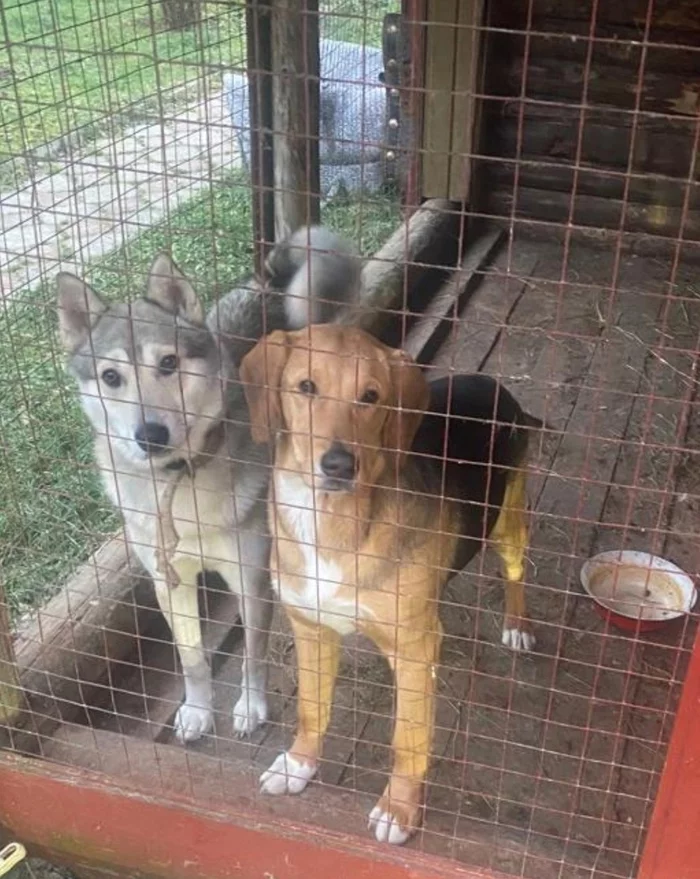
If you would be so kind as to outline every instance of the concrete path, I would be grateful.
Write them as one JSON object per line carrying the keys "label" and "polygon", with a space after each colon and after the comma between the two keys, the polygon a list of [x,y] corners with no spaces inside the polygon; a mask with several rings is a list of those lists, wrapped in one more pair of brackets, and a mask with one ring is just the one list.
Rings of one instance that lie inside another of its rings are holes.
{"label": "concrete path", "polygon": [[118,248],[130,237],[147,228],[222,173],[240,165],[240,155],[222,91],[160,122],[138,124],[113,138],[95,142],[89,153],[41,162],[32,179],[15,191],[0,193],[0,296],[6,299],[61,269],[81,272],[84,262]]}

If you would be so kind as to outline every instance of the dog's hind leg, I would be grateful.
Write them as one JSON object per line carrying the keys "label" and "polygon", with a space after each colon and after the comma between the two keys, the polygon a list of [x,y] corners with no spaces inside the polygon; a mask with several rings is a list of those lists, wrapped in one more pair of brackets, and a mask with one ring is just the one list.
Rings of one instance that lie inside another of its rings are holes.
{"label": "dog's hind leg", "polygon": [[185,687],[185,698],[176,715],[174,723],[177,738],[182,742],[194,741],[210,731],[213,726],[213,696],[211,671],[203,649],[199,611],[196,574],[201,566],[198,559],[194,559],[193,576],[187,576],[188,572],[179,569],[180,582],[172,588],[163,580],[157,579],[154,584],[159,605],[171,629],[182,665]]}
{"label": "dog's hind leg", "polygon": [[528,526],[527,475],[525,469],[519,469],[509,473],[505,494],[499,516],[491,535],[495,550],[501,558],[504,578],[506,582],[506,596],[502,643],[513,649],[530,651],[535,645],[535,640],[527,614],[524,585],[524,560],[528,545]]}

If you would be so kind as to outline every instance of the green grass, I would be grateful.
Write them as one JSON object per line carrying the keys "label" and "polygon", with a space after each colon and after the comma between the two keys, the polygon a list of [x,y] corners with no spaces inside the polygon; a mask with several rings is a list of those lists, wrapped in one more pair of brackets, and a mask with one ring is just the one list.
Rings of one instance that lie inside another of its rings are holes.
{"label": "green grass", "polygon": [[[45,284],[0,312],[0,483],[3,487],[3,501],[0,505],[0,572],[13,616],[35,608],[57,589],[63,579],[116,528],[118,517],[103,497],[92,461],[90,434],[77,402],[75,388],[62,367],[63,358],[56,341],[53,289]],[[183,206],[166,220],[129,242],[126,246],[89,266],[84,276],[108,299],[138,294],[142,287],[148,267],[157,250],[168,249],[195,283],[198,291],[208,300],[250,271],[252,261],[249,189],[240,176],[229,179]],[[395,227],[399,217],[394,200],[365,197],[361,200],[336,201],[326,207],[323,222],[357,242],[364,254],[373,252]]]}
{"label": "green grass", "polygon": [[[197,82],[208,76],[216,86],[225,70],[241,64],[244,57],[244,4],[205,3],[202,25],[186,31],[165,31],[156,0],[7,0],[0,7],[0,187],[26,176],[27,168],[18,159],[38,146],[65,138],[84,145],[111,129],[161,106],[197,96]],[[0,510],[0,567],[4,586],[14,616],[37,606],[115,527],[119,519],[103,497],[92,461],[90,436],[56,343],[53,290],[43,285],[0,311],[0,483],[4,490]],[[168,248],[208,299],[251,270],[249,191],[238,177],[197,198],[119,250],[87,267],[86,277],[108,298],[140,290],[151,258],[159,249]],[[366,200],[331,203],[323,220],[357,242],[365,254],[375,250],[398,220],[394,203],[380,198],[371,203]],[[321,13],[338,12],[322,18],[322,36],[380,45],[382,15],[397,8],[395,0],[330,0],[321,3]]]}
{"label": "green grass", "polygon": [[164,31],[159,3],[143,0],[6,0],[0,19],[0,41],[7,44],[0,49],[0,159],[16,156],[26,150],[68,134],[89,139],[107,126],[107,120],[116,115],[145,110],[144,99],[160,95],[167,100],[169,87],[199,78],[205,71],[219,70],[221,65],[241,64],[244,57],[244,31],[243,8],[238,4],[205,4],[201,26],[182,31]]}
{"label": "green grass", "polygon": [[385,14],[400,11],[400,0],[321,0],[319,7],[321,18],[321,32],[323,37],[351,42],[364,43],[381,47],[382,37],[382,22]]}
{"label": "green grass", "polygon": [[[4,186],[28,173],[21,156],[41,145],[59,143],[62,138],[85,145],[115,126],[144,117],[144,113],[198,96],[196,81],[207,75],[216,88],[225,70],[245,63],[245,36],[244,8],[242,3],[205,3],[201,25],[182,31],[164,30],[159,0],[4,0],[0,12],[0,167],[4,166],[0,181]],[[380,45],[382,14],[396,9],[396,0],[331,0],[321,4],[323,36]]]}

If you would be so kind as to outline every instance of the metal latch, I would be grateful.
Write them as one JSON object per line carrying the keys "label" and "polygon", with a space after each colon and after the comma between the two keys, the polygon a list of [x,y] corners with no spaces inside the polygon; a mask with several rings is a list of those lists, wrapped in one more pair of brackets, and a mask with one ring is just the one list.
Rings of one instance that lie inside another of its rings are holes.
{"label": "metal latch", "polygon": [[0,850],[0,877],[8,877],[12,870],[24,860],[26,856],[26,849],[20,843],[12,842]]}

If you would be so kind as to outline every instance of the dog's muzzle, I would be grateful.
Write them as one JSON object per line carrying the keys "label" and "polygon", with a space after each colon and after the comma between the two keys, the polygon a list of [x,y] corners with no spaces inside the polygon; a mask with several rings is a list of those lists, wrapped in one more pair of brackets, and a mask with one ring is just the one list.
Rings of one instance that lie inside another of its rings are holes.
{"label": "dog's muzzle", "polygon": [[141,449],[149,455],[159,455],[163,454],[169,450],[168,446],[170,438],[169,429],[165,425],[158,422],[147,422],[142,423],[136,430],[134,434],[134,438]]}
{"label": "dog's muzzle", "polygon": [[320,461],[320,468],[324,477],[323,490],[330,491],[350,491],[358,472],[358,463],[355,454],[338,442],[334,442],[329,449],[325,452]]}

